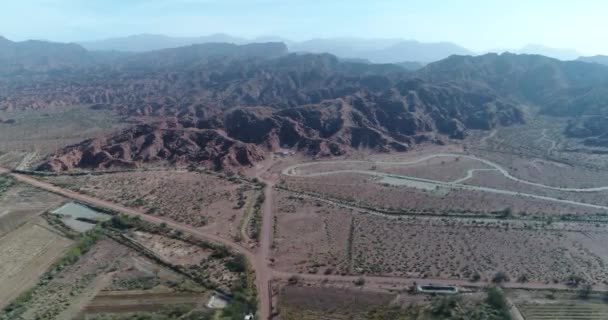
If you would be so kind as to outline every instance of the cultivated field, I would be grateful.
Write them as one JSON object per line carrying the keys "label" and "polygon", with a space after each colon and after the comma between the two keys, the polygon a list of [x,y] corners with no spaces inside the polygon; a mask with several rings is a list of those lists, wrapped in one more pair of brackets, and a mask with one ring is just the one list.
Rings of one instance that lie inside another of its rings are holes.
{"label": "cultivated field", "polygon": [[183,307],[192,309],[208,300],[210,295],[206,293],[177,292],[166,290],[134,290],[132,291],[102,291],[85,307],[79,319],[93,319],[97,318],[104,319],[101,315],[115,314],[150,312],[166,310],[172,307]]}
{"label": "cultivated field", "polygon": [[208,282],[220,289],[228,292],[233,284],[238,278],[238,273],[232,272],[226,267],[225,262],[214,255],[215,251],[209,248],[205,248],[164,236],[140,231],[135,231],[129,236],[134,240],[153,252],[155,255],[171,265],[176,265],[188,268],[202,270],[202,274]]}
{"label": "cultivated field", "polygon": [[27,290],[37,283],[38,279],[54,261],[62,255],[72,242],[51,229],[42,219],[33,219],[33,220],[5,235],[0,238],[0,288],[0,309],[4,307],[21,293]]}
{"label": "cultivated field", "polygon": [[554,303],[548,304],[533,304],[521,305],[520,308],[522,314],[526,320],[544,320],[548,319],[557,320],[604,320],[608,318],[608,305],[600,303],[580,303],[575,304]]}
{"label": "cultivated field", "polygon": [[328,287],[323,288],[291,286],[286,286],[281,291],[279,295],[279,303],[278,308],[281,320],[338,320],[347,319],[360,320],[369,319],[368,314],[377,308],[386,307],[396,297],[388,293],[381,293],[367,292],[354,289],[340,289]]}
{"label": "cultivated field", "polygon": [[136,172],[80,176],[67,176],[47,177],[48,181],[60,186],[114,202],[141,209],[149,214],[162,216],[178,222],[205,229],[226,237],[231,238],[240,234],[240,227],[248,198],[254,194],[251,185],[242,183],[237,180],[232,181],[209,174],[183,171],[142,171]]}
{"label": "cultivated field", "polygon": [[[10,187],[0,192],[0,237],[24,224],[30,219],[38,215],[59,205],[64,199],[56,195],[34,188],[30,186],[16,183],[12,183]],[[0,176],[0,180],[6,181],[6,178]]]}
{"label": "cultivated field", "polygon": [[601,294],[595,294],[591,293],[588,297],[582,298],[580,292],[561,292],[538,290],[540,291],[518,290],[508,290],[507,295],[517,307],[525,320],[543,320],[547,319],[564,320],[603,320],[608,318],[608,306]]}
{"label": "cultivated field", "polygon": [[[93,295],[103,287],[109,279],[102,276],[117,265],[118,260],[128,254],[127,248],[120,246],[109,240],[102,240],[88,252],[76,263],[64,269],[47,283],[39,287],[33,292],[33,296],[22,315],[22,319],[61,319],[70,318],[77,313],[81,305],[87,302],[85,298]],[[65,313],[71,311],[69,315]]]}

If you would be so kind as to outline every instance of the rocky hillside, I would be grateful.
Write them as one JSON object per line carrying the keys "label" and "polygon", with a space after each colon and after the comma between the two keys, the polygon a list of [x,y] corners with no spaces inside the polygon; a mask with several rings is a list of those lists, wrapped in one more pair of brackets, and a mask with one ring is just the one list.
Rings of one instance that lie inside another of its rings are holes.
{"label": "rocky hillside", "polygon": [[601,102],[608,101],[608,67],[579,61],[562,61],[538,55],[518,55],[506,53],[500,55],[496,54],[488,54],[476,57],[466,56],[453,56],[447,59],[428,65],[417,72],[417,76],[432,82],[474,82],[493,90],[502,96],[510,97],[524,103],[540,107],[543,113],[559,116],[575,116],[596,114],[608,111],[608,104]]}
{"label": "rocky hillside", "polygon": [[130,168],[138,167],[143,163],[168,162],[177,165],[185,165],[193,163],[216,169],[236,170],[244,166],[250,166],[264,158],[263,151],[255,145],[241,142],[228,137],[216,130],[194,129],[186,129],[177,127],[170,123],[157,123],[153,125],[141,124],[109,137],[90,139],[58,151],[40,166],[39,170],[58,171],[63,171],[76,168],[87,169]]}
{"label": "rocky hillside", "polygon": [[94,61],[94,55],[78,45],[74,44],[66,44],[32,40],[20,42],[14,42],[0,36],[0,75],[5,74],[18,74],[24,72],[47,72],[66,69],[71,69],[91,65]]}
{"label": "rocky hillside", "polygon": [[229,44],[208,44],[127,55],[111,60],[98,60],[90,67],[69,68],[61,72],[40,72],[34,75],[6,77],[1,82],[0,109],[42,109],[52,105],[91,105],[95,108],[110,108],[139,123],[132,128],[107,137],[90,140],[56,151],[40,168],[47,170],[68,170],[74,168],[100,168],[137,166],[147,162],[198,163],[224,169],[250,165],[262,159],[264,152],[281,147],[293,148],[311,156],[342,155],[361,148],[383,152],[408,150],[416,144],[426,141],[441,143],[448,138],[463,139],[469,129],[487,129],[524,122],[517,96],[510,96],[473,77],[445,81],[437,78],[433,70],[438,65],[431,65],[414,74],[396,65],[346,62],[326,54],[288,54],[283,44],[268,43],[238,46]]}

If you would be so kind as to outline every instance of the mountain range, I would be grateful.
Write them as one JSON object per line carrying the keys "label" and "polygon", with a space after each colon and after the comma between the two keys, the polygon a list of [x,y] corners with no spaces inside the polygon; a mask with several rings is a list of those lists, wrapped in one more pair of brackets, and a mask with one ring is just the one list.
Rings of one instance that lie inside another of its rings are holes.
{"label": "mountain range", "polygon": [[[285,38],[274,36],[266,36],[249,39],[223,34],[213,34],[208,36],[194,37],[171,37],[163,35],[147,34],[139,34],[126,37],[105,39],[103,40],[78,42],[87,50],[104,51],[142,52],[205,43],[224,43],[243,44],[261,42],[282,42],[286,44],[291,52],[324,53],[329,53],[341,58],[358,59],[363,59],[373,63],[395,63],[407,61],[425,63],[441,60],[451,55],[474,55],[483,54],[449,42],[437,42],[433,43],[395,38],[386,38],[370,39],[352,37],[332,38],[320,38],[303,41],[293,41]],[[553,48],[536,44],[530,44],[518,49],[499,49],[487,51],[497,53],[508,52],[520,54],[537,54],[564,60],[573,60],[582,55],[575,50],[564,48]]]}
{"label": "mountain range", "polygon": [[0,43],[6,50],[0,57],[0,110],[25,109],[44,109],[50,106],[83,105],[114,110],[130,120],[132,127],[105,137],[99,137],[57,150],[40,165],[40,169],[57,171],[84,168],[135,167],[147,162],[167,162],[175,164],[200,164],[224,170],[237,170],[244,166],[251,166],[265,157],[266,152],[282,148],[289,148],[313,157],[344,155],[360,148],[379,152],[406,151],[421,143],[444,143],[449,139],[464,139],[470,129],[486,130],[526,122],[521,105],[535,105],[544,113],[573,119],[567,134],[601,145],[606,132],[599,124],[580,120],[589,115],[608,115],[608,106],[601,101],[608,101],[608,67],[580,61],[562,61],[538,55],[488,54],[478,56],[454,55],[412,71],[397,64],[377,64],[338,58],[331,54],[290,53],[284,43],[259,43],[247,44],[209,43],[138,53],[111,53],[85,50],[77,45],[40,42],[15,43],[3,39]]}
{"label": "mountain range", "polygon": [[597,56],[579,57],[578,60],[581,61],[595,63],[601,64],[604,65],[608,65],[608,56],[604,55],[595,55]]}

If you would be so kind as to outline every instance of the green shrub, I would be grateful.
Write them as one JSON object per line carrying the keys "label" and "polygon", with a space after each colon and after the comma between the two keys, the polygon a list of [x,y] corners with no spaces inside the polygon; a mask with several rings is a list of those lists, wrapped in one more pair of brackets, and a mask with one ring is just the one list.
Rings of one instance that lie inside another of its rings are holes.
{"label": "green shrub", "polygon": [[247,262],[245,257],[241,254],[237,254],[237,255],[227,261],[225,264],[228,270],[232,272],[241,273],[246,271],[247,269]]}

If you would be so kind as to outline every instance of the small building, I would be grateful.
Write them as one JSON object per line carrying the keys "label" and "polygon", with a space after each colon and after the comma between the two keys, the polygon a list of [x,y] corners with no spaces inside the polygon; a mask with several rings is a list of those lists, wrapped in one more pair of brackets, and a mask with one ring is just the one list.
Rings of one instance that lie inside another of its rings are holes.
{"label": "small building", "polygon": [[428,285],[417,285],[416,287],[416,291],[420,293],[439,294],[457,294],[459,291],[458,287],[450,285],[438,285],[430,284]]}
{"label": "small building", "polygon": [[226,307],[230,301],[231,300],[227,297],[218,293],[213,293],[215,294],[212,294],[207,304],[207,307],[211,309],[222,309]]}

